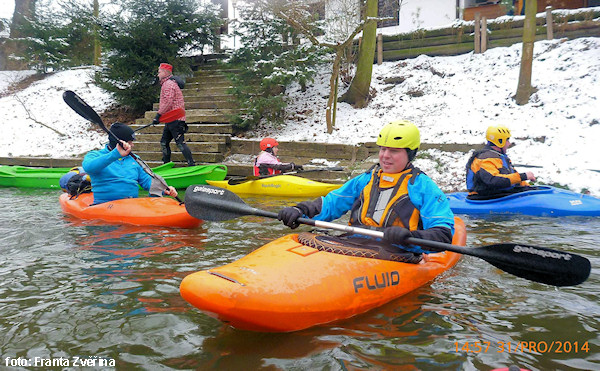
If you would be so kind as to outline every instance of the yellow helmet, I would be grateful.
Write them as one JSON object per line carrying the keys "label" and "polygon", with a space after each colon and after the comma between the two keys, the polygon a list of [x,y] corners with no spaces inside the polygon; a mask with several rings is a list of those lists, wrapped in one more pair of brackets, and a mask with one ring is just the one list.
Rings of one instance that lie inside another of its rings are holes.
{"label": "yellow helmet", "polygon": [[404,148],[412,150],[417,150],[420,145],[420,136],[418,128],[411,122],[404,120],[396,120],[398,121],[393,121],[385,125],[380,132],[376,144],[380,146],[394,148]]}
{"label": "yellow helmet", "polygon": [[504,126],[489,126],[486,132],[486,139],[492,143],[496,146],[500,148],[505,148],[507,140],[511,137],[510,130]]}

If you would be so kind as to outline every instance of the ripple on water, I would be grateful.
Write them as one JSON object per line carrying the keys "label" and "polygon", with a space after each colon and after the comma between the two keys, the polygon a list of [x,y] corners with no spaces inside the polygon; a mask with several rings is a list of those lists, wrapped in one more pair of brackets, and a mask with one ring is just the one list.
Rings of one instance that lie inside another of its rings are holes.
{"label": "ripple on water", "polygon": [[[511,242],[554,248],[584,255],[592,261],[592,273],[588,281],[576,287],[555,288],[514,277],[475,257],[463,257],[456,266],[431,283],[381,307],[350,319],[289,334],[264,334],[235,330],[193,308],[180,297],[178,287],[183,277],[192,272],[226,264],[289,232],[279,221],[257,217],[245,217],[222,222],[206,223],[193,230],[110,225],[79,221],[61,214],[57,199],[58,191],[28,190],[0,189],[0,326],[2,333],[0,351],[3,357],[68,356],[102,356],[116,359],[120,368],[235,369],[373,369],[479,370],[516,364],[534,370],[559,369],[598,369],[597,351],[600,310],[600,259],[599,242],[600,218],[575,218],[493,217],[482,219],[464,218],[468,229],[468,245],[477,246]],[[589,343],[590,352],[551,353],[525,352],[498,352],[498,343],[558,341]],[[247,199],[251,205],[274,211],[299,200]],[[464,344],[478,342],[490,342],[488,352],[464,351]],[[298,230],[311,230],[305,225]]]}

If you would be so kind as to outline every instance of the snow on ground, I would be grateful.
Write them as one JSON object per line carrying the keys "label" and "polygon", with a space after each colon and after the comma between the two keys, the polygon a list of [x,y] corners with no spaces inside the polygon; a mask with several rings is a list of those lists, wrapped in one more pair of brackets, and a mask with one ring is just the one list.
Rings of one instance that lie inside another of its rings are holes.
{"label": "snow on ground", "polygon": [[[522,43],[510,47],[490,49],[483,54],[470,53],[452,57],[432,57],[424,56],[397,62],[389,62],[374,66],[372,84],[377,93],[367,108],[357,110],[345,103],[338,103],[335,132],[331,135],[326,134],[325,110],[328,93],[329,71],[323,71],[307,92],[302,93],[298,86],[290,90],[290,117],[286,126],[280,129],[266,124],[254,132],[254,138],[270,135],[282,140],[340,143],[356,143],[375,140],[383,124],[396,119],[408,119],[420,127],[422,143],[467,143],[475,145],[484,144],[486,128],[491,125],[504,125],[511,129],[514,146],[508,153],[514,163],[541,166],[542,168],[519,168],[520,172],[530,170],[545,184],[560,183],[578,191],[586,189],[600,196],[600,173],[587,170],[600,170],[600,164],[595,150],[596,138],[600,138],[600,111],[597,106],[600,99],[600,38],[581,38],[570,41],[556,40],[535,42],[532,84],[538,89],[527,105],[518,106],[512,98],[517,89]],[[446,176],[433,174],[441,169],[464,179],[464,166],[470,154],[446,158],[446,153],[431,151],[428,155],[436,159],[427,166],[416,163],[434,179]],[[404,78],[402,83],[385,83],[394,78]],[[450,178],[442,183],[452,184]]]}
{"label": "snow on ground", "polygon": [[[467,143],[477,147],[485,142],[485,131],[489,125],[505,125],[511,129],[515,146],[508,151],[513,163],[540,166],[541,168],[517,168],[521,171],[532,170],[541,184],[561,184],[575,191],[587,190],[600,197],[600,173],[589,170],[600,170],[595,146],[600,136],[600,38],[581,38],[569,41],[561,40],[535,42],[532,84],[538,89],[527,105],[517,106],[512,99],[517,87],[522,44],[490,49],[483,54],[467,54],[449,57],[421,57],[374,66],[372,84],[377,94],[365,109],[353,109],[349,104],[339,103],[335,131],[330,135],[326,133],[325,111],[329,90],[330,67],[323,69],[305,93],[296,85],[289,89],[289,115],[283,128],[265,124],[245,136],[251,140],[271,136],[282,141],[308,141],[349,144],[374,141],[383,124],[396,119],[410,119],[420,128],[422,143]],[[100,113],[112,103],[111,96],[92,84],[92,69],[79,69],[57,73],[36,83],[17,94],[35,118],[70,136],[62,137],[28,119],[23,106],[11,95],[0,99],[0,123],[3,135],[0,141],[0,156],[47,156],[62,157],[81,154],[102,144],[105,135],[87,129],[91,126],[63,103],[61,95],[65,89],[73,90]],[[421,152],[415,163],[446,190],[464,189],[464,166],[470,154],[430,150]],[[9,72],[0,72],[0,94],[7,85],[5,81],[15,75]]]}
{"label": "snow on ground", "polygon": [[[97,112],[101,112],[114,103],[109,93],[93,84],[93,68],[80,68],[56,73],[34,83],[24,90],[0,98],[0,126],[2,130],[0,141],[0,156],[42,156],[59,158],[77,156],[90,150],[99,148],[106,140],[105,134],[91,129],[96,127],[79,116],[63,101],[62,95],[65,90],[73,90]],[[12,71],[0,71],[0,92],[6,91],[7,82],[12,83],[25,77],[22,72]]]}

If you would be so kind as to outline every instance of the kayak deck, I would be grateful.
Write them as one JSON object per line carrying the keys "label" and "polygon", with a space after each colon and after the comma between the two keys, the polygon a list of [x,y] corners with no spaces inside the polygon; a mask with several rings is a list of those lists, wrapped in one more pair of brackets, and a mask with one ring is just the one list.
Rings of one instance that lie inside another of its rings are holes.
{"label": "kayak deck", "polygon": [[[180,287],[182,297],[198,309],[234,327],[247,330],[271,332],[286,332],[300,330],[317,325],[348,318],[382,305],[425,284],[454,265],[461,255],[447,251],[430,254],[416,264],[336,254],[304,245],[298,242],[298,234],[291,234],[280,238],[265,245],[246,256],[227,265],[193,273],[184,278]],[[453,242],[463,246],[467,240],[464,224],[457,217],[456,230]]]}
{"label": "kayak deck", "polygon": [[[59,182],[61,177],[65,174],[70,171],[70,168],[38,168],[22,166],[0,166],[0,186],[11,187],[34,188],[45,188],[56,189],[60,188]],[[209,165],[199,165],[187,167],[175,167],[173,161],[153,168],[152,169],[154,173],[164,178],[167,183],[172,186],[179,189],[184,189],[193,184],[206,184],[206,180],[223,180],[227,173],[227,167],[221,164]]]}
{"label": "kayak deck", "polygon": [[82,194],[72,200],[67,193],[60,194],[59,201],[63,212],[81,219],[100,220],[112,223],[121,223],[137,225],[150,225],[183,228],[194,228],[200,225],[202,221],[189,215],[186,210],[184,205],[180,205],[179,202],[171,198],[153,197],[130,198],[107,202],[101,204],[90,206],[93,201],[93,193],[87,193]]}
{"label": "kayak deck", "polygon": [[479,215],[500,214],[516,214],[551,217],[560,216],[600,216],[600,199],[591,196],[549,186],[538,186],[537,189],[516,193],[499,198],[486,200],[468,200],[466,191],[447,194],[452,212],[459,214]]}
{"label": "kayak deck", "polygon": [[342,186],[338,184],[325,183],[291,175],[280,175],[262,179],[252,180],[231,186],[227,181],[207,181],[208,184],[229,190],[237,194],[246,195],[261,195],[287,197],[314,197],[323,196],[332,191]]}

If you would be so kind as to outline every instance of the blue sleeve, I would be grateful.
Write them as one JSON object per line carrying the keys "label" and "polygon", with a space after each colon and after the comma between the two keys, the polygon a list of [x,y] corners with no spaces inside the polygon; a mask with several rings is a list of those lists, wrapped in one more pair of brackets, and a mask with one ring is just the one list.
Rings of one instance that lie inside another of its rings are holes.
{"label": "blue sleeve", "polygon": [[450,229],[454,234],[454,215],[450,208],[448,200],[446,196],[432,180],[427,175],[420,173],[413,184],[409,181],[408,188],[409,197],[414,206],[419,210],[424,229],[428,229],[434,227],[445,227]]}
{"label": "blue sleeve", "polygon": [[109,165],[121,157],[117,149],[116,148],[111,151],[97,150],[99,151],[91,151],[85,156],[83,161],[82,166],[87,173],[91,175],[99,174],[103,170]]}
{"label": "blue sleeve", "polygon": [[358,199],[362,191],[370,181],[371,173],[364,173],[349,180],[343,186],[336,190],[329,192],[326,196],[322,197],[322,208],[320,213],[314,217],[315,220],[328,221],[332,221],[339,218],[351,209],[356,199]]}

